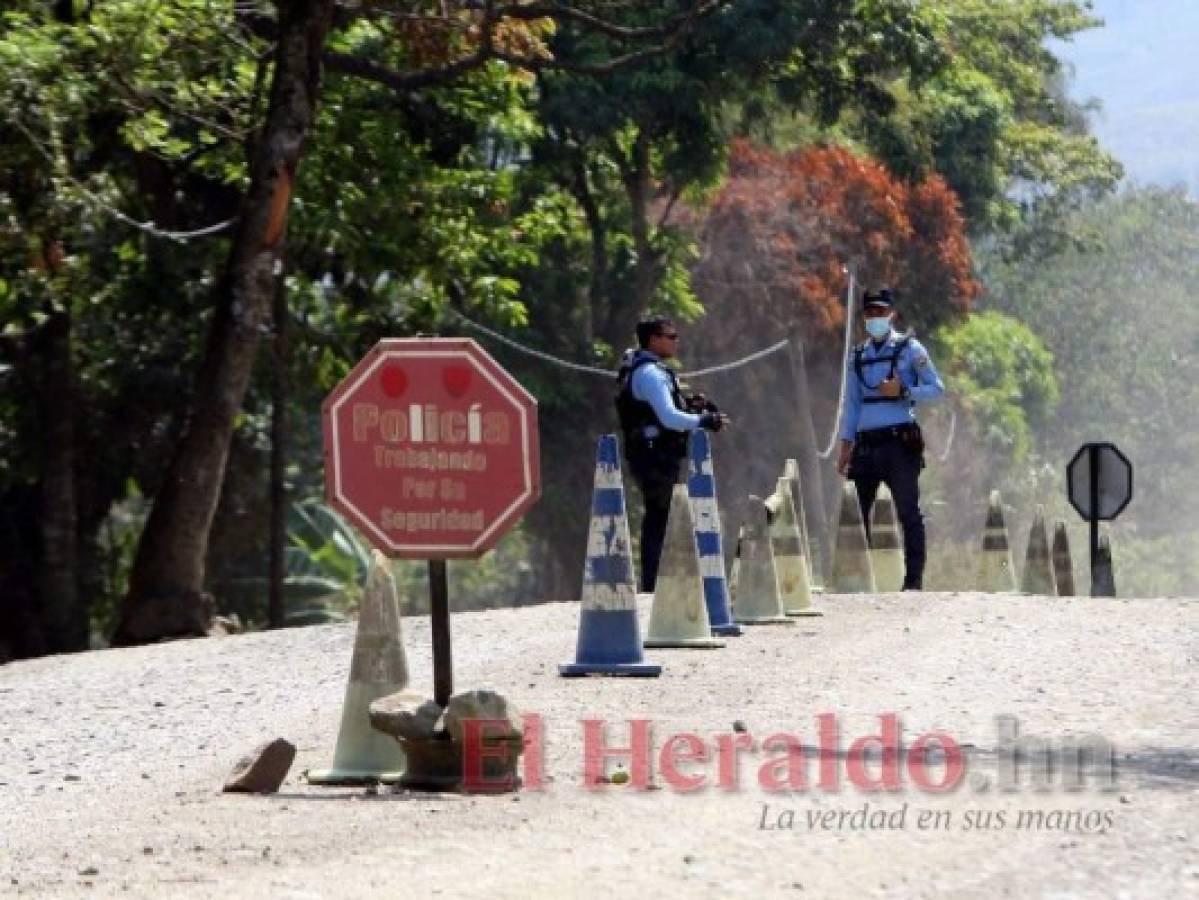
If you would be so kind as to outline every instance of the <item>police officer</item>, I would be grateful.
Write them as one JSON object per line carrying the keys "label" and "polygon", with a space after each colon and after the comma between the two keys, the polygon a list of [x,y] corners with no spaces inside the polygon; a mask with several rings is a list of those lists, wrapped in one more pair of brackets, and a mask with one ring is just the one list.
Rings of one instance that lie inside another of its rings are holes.
{"label": "police officer", "polygon": [[655,584],[673,489],[680,477],[682,462],[687,453],[687,433],[698,428],[718,432],[728,419],[701,396],[685,397],[672,370],[662,363],[676,356],[680,336],[673,322],[666,317],[653,317],[642,321],[635,327],[639,349],[625,351],[618,375],[617,409],[624,437],[625,454],[633,477],[643,495],[645,511],[641,529],[641,592],[653,592]]}
{"label": "police officer", "polygon": [[924,465],[924,443],[915,412],[916,403],[934,400],[944,395],[944,387],[926,350],[916,339],[893,329],[894,304],[891,292],[887,288],[863,293],[864,324],[869,338],[853,349],[847,362],[845,401],[840,428],[841,443],[837,471],[855,481],[865,524],[869,530],[870,513],[880,483],[886,483],[893,495],[904,538],[905,570],[903,590],[921,590],[926,556],[925,528],[919,505],[919,474]]}

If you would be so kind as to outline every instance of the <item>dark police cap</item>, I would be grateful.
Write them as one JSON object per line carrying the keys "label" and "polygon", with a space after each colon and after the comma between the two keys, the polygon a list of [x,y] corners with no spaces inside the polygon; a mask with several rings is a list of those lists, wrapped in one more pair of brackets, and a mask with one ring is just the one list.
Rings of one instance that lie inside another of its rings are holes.
{"label": "dark police cap", "polygon": [[881,288],[873,291],[869,290],[864,292],[862,299],[862,304],[863,308],[872,307],[881,307],[889,309],[894,308],[894,299],[891,290],[887,288]]}

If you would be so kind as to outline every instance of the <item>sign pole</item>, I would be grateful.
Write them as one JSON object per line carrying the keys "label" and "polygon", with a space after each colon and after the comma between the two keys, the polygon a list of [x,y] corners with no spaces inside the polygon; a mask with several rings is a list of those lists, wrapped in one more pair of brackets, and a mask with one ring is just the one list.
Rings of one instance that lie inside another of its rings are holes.
{"label": "sign pole", "polygon": [[1096,596],[1096,569],[1098,560],[1099,544],[1099,495],[1101,454],[1097,445],[1091,445],[1088,449],[1090,473],[1090,482],[1089,486],[1091,514],[1089,518],[1090,532],[1090,550],[1091,592],[1092,596]]}
{"label": "sign pole", "polygon": [[431,628],[434,676],[434,700],[440,707],[445,708],[453,691],[453,681],[448,592],[447,565],[445,559],[428,559],[431,607]]}

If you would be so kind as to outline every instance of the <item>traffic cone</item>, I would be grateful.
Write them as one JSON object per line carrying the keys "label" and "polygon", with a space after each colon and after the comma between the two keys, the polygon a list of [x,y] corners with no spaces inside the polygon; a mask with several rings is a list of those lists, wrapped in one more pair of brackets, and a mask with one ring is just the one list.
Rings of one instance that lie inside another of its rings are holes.
{"label": "traffic cone", "polygon": [[590,528],[581,595],[580,623],[575,663],[559,664],[560,676],[571,677],[593,674],[636,676],[658,676],[662,666],[644,662],[639,634],[633,564],[616,435],[601,436],[598,443]]}
{"label": "traffic cone", "polygon": [[643,645],[648,648],[716,648],[725,646],[724,642],[713,637],[708,615],[696,546],[695,529],[686,488],[682,485],[674,485],[668,522],[655,589],[647,638]]}
{"label": "traffic cone", "polygon": [[767,514],[763,501],[752,494],[748,499],[746,521],[742,527],[742,537],[739,542],[734,615],[737,622],[750,625],[795,624],[794,620],[785,617],[780,597],[773,553],[768,532]]}
{"label": "traffic cone", "polygon": [[1075,596],[1075,589],[1072,560],[1066,523],[1059,520],[1055,525],[1052,549],[1053,567],[1057,589],[1059,596]]}
{"label": "traffic cone", "polygon": [[802,537],[805,562],[808,568],[809,581],[813,594],[824,590],[823,570],[819,545],[815,542],[808,526],[805,492],[802,484],[798,462],[794,459],[790,458],[785,461],[783,476],[790,479],[796,514]]}
{"label": "traffic cone", "polygon": [[765,501],[765,505],[768,513],[770,541],[774,558],[781,603],[787,616],[818,616],[823,614],[811,608],[811,588],[802,539],[793,502],[791,479],[784,476],[778,479],[775,493]]}
{"label": "traffic cone", "polygon": [[898,592],[902,589],[905,567],[901,539],[894,502],[889,489],[885,484],[881,484],[873,506],[869,533],[870,553],[877,587],[880,592]]}
{"label": "traffic cone", "polygon": [[699,567],[710,626],[714,635],[742,635],[742,629],[732,621],[728,582],[725,575],[721,530],[709,434],[703,430],[692,431],[689,446],[689,474],[687,486],[695,528],[695,541],[699,556]]}
{"label": "traffic cone", "polygon": [[369,704],[375,700],[404,690],[409,679],[406,657],[403,646],[397,590],[387,557],[375,550],[361,602],[349,677],[332,768],[307,772],[307,782],[313,785],[336,786],[399,781],[405,769],[405,756],[394,738],[373,729],[369,719]]}
{"label": "traffic cone", "polygon": [[845,481],[843,489],[836,544],[834,548],[834,557],[831,588],[834,593],[872,593],[876,591],[874,575],[856,487],[852,481]]}
{"label": "traffic cone", "polygon": [[1102,535],[1099,539],[1095,564],[1092,576],[1092,586],[1091,597],[1117,597],[1114,579],[1114,572],[1110,541],[1108,535]]}
{"label": "traffic cone", "polygon": [[1052,567],[1048,537],[1046,529],[1043,507],[1038,506],[1030,530],[1021,590],[1025,594],[1056,596],[1057,592]]}
{"label": "traffic cone", "polygon": [[998,593],[1014,593],[1016,589],[1014,569],[1010,548],[1000,492],[994,489],[990,494],[982,544],[982,553],[978,589],[983,592]]}

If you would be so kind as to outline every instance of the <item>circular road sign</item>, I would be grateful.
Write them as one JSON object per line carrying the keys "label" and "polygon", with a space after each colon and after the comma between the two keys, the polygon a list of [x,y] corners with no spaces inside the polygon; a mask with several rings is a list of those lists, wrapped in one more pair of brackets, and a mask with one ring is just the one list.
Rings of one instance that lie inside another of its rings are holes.
{"label": "circular road sign", "polygon": [[536,400],[472,340],[456,338],[382,339],[333,390],[322,405],[327,501],[390,557],[432,559],[477,557],[493,546],[540,497],[540,482]]}
{"label": "circular road sign", "polygon": [[[1069,501],[1085,520],[1114,520],[1127,506],[1132,496],[1132,464],[1115,445],[1107,442],[1084,444],[1077,452],[1067,467]],[[1098,502],[1092,504],[1092,490]]]}

